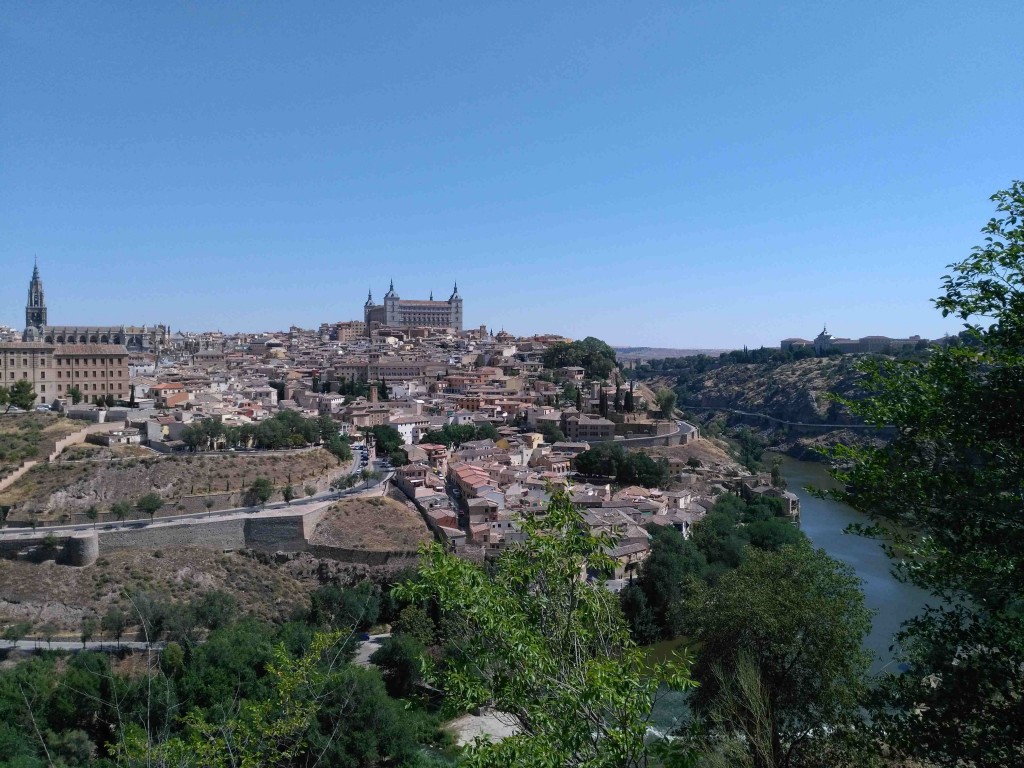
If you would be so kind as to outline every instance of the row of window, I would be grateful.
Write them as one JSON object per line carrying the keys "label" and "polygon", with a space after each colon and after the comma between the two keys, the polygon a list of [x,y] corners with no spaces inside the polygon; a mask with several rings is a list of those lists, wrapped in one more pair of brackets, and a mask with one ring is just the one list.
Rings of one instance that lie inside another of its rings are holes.
{"label": "row of window", "polygon": [[[92,377],[102,376],[111,377],[117,376],[124,377],[125,371],[100,371],[92,370]],[[73,372],[75,378],[79,378],[83,377],[83,372],[77,370]],[[39,379],[46,379],[46,371],[39,371]],[[22,378],[28,378],[28,371],[22,371]],[[10,379],[16,379],[16,374],[12,371],[9,376]],[[57,371],[57,378],[62,378],[62,371]],[[84,378],[89,378],[89,371],[84,371]],[[71,371],[69,371],[68,378],[71,378]]]}
{"label": "row of window", "polygon": [[[124,358],[88,358],[84,359],[80,358],[62,358],[58,357],[53,360],[58,367],[65,363],[70,366],[75,364],[86,365],[101,365],[124,364]],[[46,358],[45,356],[38,359],[38,366],[46,366]],[[22,357],[22,367],[28,367],[30,358]],[[16,364],[16,357],[12,355],[8,360],[8,364],[12,366]]]}

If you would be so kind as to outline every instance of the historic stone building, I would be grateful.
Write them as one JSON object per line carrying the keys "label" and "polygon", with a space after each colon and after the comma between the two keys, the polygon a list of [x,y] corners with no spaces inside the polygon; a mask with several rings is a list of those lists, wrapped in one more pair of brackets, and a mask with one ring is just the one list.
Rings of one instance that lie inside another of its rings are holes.
{"label": "historic stone building", "polygon": [[813,340],[793,337],[782,340],[780,346],[781,351],[794,351],[813,348],[816,355],[824,355],[836,351],[846,354],[867,353],[892,353],[905,349],[915,349],[933,343],[916,334],[907,338],[895,338],[883,336],[867,336],[856,339],[835,337],[824,328]]}
{"label": "historic stone building", "polygon": [[98,344],[123,345],[131,352],[149,352],[168,346],[171,331],[167,325],[141,326],[53,326],[47,324],[47,309],[45,303],[43,285],[36,264],[29,285],[25,317],[25,328],[22,338],[24,342],[40,342],[48,344]]}
{"label": "historic stone building", "polygon": [[56,344],[32,341],[20,342],[0,343],[0,380],[4,386],[11,387],[20,379],[29,380],[36,394],[36,404],[50,404],[57,398],[71,398],[67,390],[77,387],[84,402],[93,403],[110,395],[116,400],[126,400],[130,397],[128,363],[128,351],[123,345],[105,344]]}
{"label": "historic stone building", "polygon": [[435,301],[432,293],[428,300],[403,300],[396,294],[392,280],[388,293],[384,297],[382,305],[375,304],[370,293],[364,306],[364,319],[367,335],[371,333],[373,329],[382,327],[397,328],[428,327],[450,328],[461,331],[463,327],[463,302],[456,283],[449,299],[445,301]]}

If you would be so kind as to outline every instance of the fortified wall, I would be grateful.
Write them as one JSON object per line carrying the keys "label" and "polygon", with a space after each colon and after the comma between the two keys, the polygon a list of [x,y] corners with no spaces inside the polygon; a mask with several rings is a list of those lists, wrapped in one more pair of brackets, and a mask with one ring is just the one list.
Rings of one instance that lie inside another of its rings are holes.
{"label": "fortified wall", "polygon": [[250,549],[271,553],[281,551],[302,551],[310,549],[309,540],[317,524],[326,510],[326,505],[309,511],[279,511],[260,513],[250,516],[239,515],[226,520],[218,519],[191,519],[169,524],[99,532],[99,548],[101,552],[135,548],[154,549],[167,549],[189,547],[217,550]]}

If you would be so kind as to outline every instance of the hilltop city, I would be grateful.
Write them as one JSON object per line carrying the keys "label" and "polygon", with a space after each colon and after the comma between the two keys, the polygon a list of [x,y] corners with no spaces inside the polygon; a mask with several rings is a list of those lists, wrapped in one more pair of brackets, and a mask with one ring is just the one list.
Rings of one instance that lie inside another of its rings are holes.
{"label": "hilltop city", "polygon": [[[374,472],[420,512],[429,530],[455,550],[497,551],[520,539],[519,515],[544,509],[555,490],[567,490],[595,530],[615,531],[621,537],[610,553],[617,559],[616,578],[628,577],[648,553],[650,536],[641,526],[652,521],[687,534],[727,488],[782,499],[792,517],[800,515],[796,496],[772,485],[769,475],[750,475],[722,453],[719,462],[702,462],[676,449],[700,442],[700,429],[675,415],[673,398],[659,404],[659,394],[630,378],[628,364],[616,368],[611,348],[592,338],[578,343],[554,334],[517,337],[508,332],[463,327],[463,301],[456,283],[447,299],[402,299],[392,282],[379,305],[369,293],[360,319],[323,323],[316,329],[291,328],[278,334],[173,333],[167,324],[106,326],[50,325],[39,266],[30,277],[22,338],[0,343],[0,375],[5,383],[31,389],[30,407],[83,425],[81,442],[136,455],[166,457],[306,446],[304,439],[281,446],[260,437],[284,417],[315,420],[357,451],[354,462],[342,472],[332,467],[312,481],[318,488],[339,490]],[[116,517],[117,495],[94,491],[37,498],[17,491],[42,468],[27,460],[0,480],[0,497],[8,526],[87,523],[85,513],[94,508],[102,521]],[[601,445],[621,452],[642,450],[650,472],[613,493],[611,483],[576,480],[579,456]],[[159,519],[170,524],[178,511],[195,509],[199,495],[190,487],[187,500],[163,497]],[[215,511],[242,502],[242,495],[216,494],[211,486],[205,509]],[[270,490],[267,501],[291,495],[279,482]],[[49,461],[57,461],[62,446],[56,446]]]}

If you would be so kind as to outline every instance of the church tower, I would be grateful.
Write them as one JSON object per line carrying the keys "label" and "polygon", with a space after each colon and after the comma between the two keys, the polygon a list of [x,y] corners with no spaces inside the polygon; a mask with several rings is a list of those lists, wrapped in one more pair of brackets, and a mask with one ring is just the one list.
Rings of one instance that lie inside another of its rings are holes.
{"label": "church tower", "polygon": [[460,331],[463,329],[463,300],[459,293],[457,280],[454,285],[453,291],[448,301],[449,307],[449,325],[454,328]]}
{"label": "church tower", "polygon": [[37,329],[40,333],[47,322],[47,311],[45,305],[43,287],[36,262],[28,291],[28,299],[26,307],[26,334],[32,329]]}

